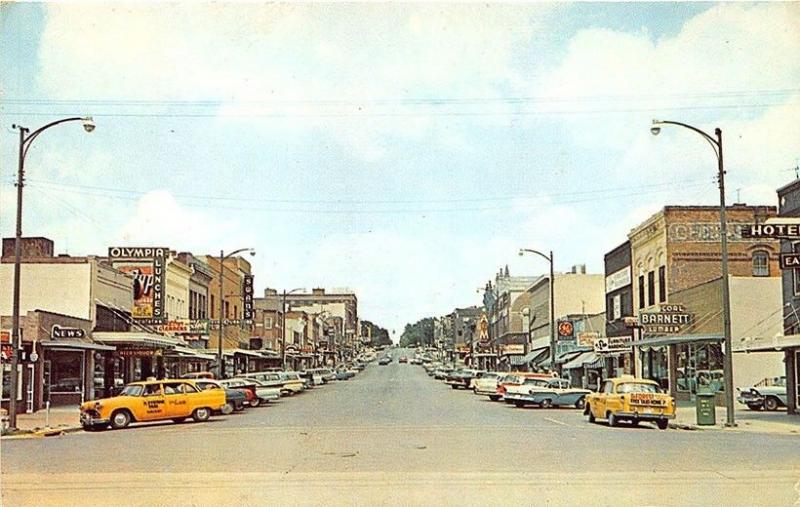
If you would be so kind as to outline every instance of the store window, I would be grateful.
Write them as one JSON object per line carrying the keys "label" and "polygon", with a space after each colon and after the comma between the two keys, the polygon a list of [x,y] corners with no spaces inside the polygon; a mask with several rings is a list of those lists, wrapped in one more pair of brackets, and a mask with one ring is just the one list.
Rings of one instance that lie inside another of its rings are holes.
{"label": "store window", "polygon": [[638,292],[639,298],[638,305],[639,309],[645,308],[645,295],[644,276],[640,275],[638,278]]}
{"label": "store window", "polygon": [[83,356],[82,352],[76,351],[53,351],[49,354],[50,358],[50,394],[63,394],[80,393],[82,390],[82,368]]}
{"label": "store window", "polygon": [[642,353],[642,372],[644,377],[656,381],[662,389],[669,390],[668,355],[668,351],[667,347],[658,347]]}
{"label": "store window", "polygon": [[753,253],[752,264],[752,270],[753,276],[762,276],[766,277],[769,276],[769,257],[768,252],[764,251],[757,251]]}
{"label": "store window", "polygon": [[683,344],[677,346],[677,391],[687,392],[695,394],[698,389],[714,392],[724,392],[724,359],[721,344],[717,343],[709,344]]}

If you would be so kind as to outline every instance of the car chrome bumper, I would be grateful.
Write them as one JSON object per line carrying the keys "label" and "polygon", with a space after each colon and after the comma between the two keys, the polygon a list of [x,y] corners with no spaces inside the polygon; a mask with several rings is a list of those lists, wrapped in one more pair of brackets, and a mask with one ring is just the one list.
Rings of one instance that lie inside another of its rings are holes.
{"label": "car chrome bumper", "polygon": [[80,422],[83,427],[86,427],[98,425],[106,425],[110,423],[110,419],[96,418],[92,417],[89,413],[80,413]]}
{"label": "car chrome bumper", "polygon": [[613,414],[618,418],[632,419],[645,420],[653,420],[674,419],[676,414],[668,414],[653,412],[642,412],[634,411],[632,412],[617,412]]}

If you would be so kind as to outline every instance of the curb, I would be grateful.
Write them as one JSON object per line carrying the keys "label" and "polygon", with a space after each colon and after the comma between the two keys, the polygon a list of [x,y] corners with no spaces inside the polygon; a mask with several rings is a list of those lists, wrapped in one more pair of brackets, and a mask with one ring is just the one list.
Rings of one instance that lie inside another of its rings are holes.
{"label": "curb", "polygon": [[0,440],[13,440],[39,438],[45,437],[60,436],[64,434],[72,433],[83,430],[82,426],[78,425],[79,426],[67,426],[52,428],[45,428],[30,430],[20,430],[14,434],[10,435],[3,435]]}

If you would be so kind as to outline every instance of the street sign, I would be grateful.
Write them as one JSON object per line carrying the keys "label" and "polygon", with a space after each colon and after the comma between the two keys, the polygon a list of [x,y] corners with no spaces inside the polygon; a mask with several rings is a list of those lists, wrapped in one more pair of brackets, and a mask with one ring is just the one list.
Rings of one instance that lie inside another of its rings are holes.
{"label": "street sign", "polygon": [[800,268],[800,253],[781,253],[780,256],[780,269],[789,269]]}
{"label": "street sign", "polygon": [[479,333],[479,344],[481,347],[485,347],[490,343],[488,332],[489,326],[488,319],[485,313],[482,314],[478,325]]}

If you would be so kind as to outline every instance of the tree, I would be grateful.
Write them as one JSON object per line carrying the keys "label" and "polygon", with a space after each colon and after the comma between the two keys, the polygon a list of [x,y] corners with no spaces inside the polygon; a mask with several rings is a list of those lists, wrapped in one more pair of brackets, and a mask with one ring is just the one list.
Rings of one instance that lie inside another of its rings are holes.
{"label": "tree", "polygon": [[363,332],[361,336],[366,335],[371,336],[371,346],[390,346],[392,343],[388,330],[369,321],[362,321],[362,326],[369,327],[368,334]]}
{"label": "tree", "polygon": [[404,331],[400,339],[400,346],[406,347],[411,345],[420,346],[433,346],[433,339],[434,319],[431,317],[426,317],[412,324],[406,324]]}

